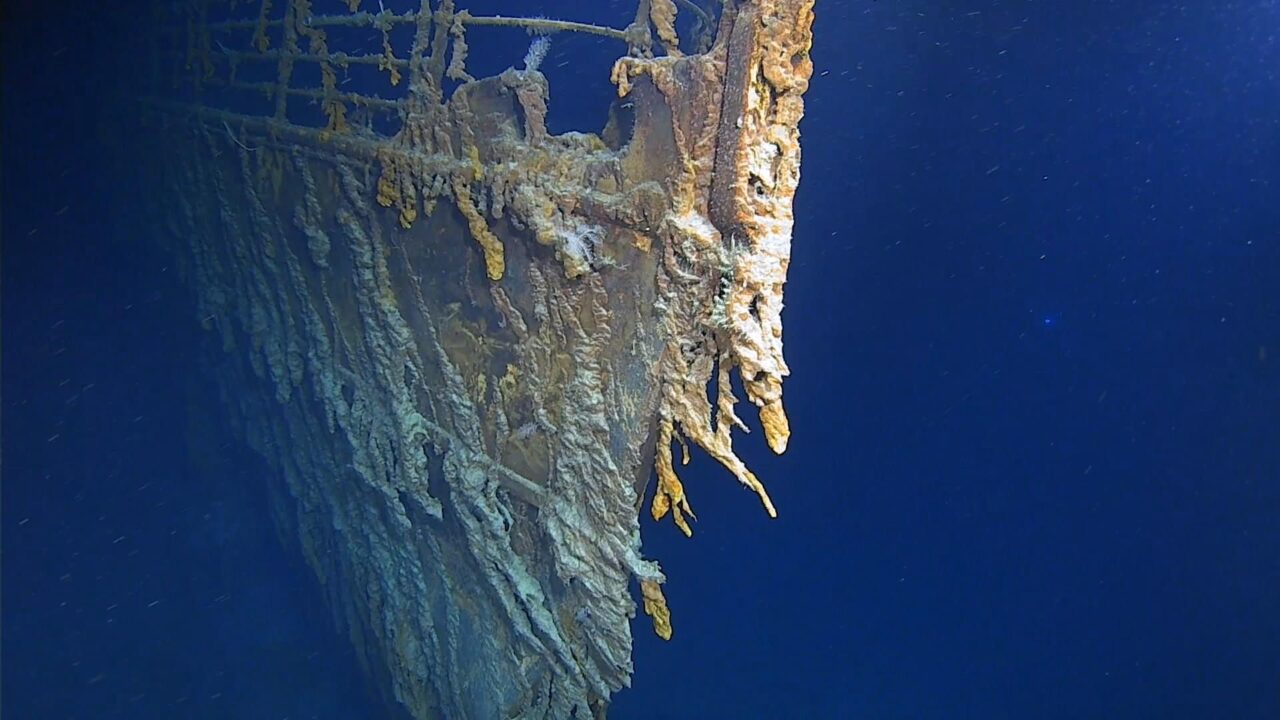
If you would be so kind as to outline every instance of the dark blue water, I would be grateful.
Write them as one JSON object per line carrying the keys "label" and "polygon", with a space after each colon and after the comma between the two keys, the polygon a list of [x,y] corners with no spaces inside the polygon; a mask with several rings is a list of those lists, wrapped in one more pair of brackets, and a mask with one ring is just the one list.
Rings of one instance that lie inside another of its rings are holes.
{"label": "dark blue water", "polygon": [[[713,462],[697,455],[683,477],[699,513],[693,540],[646,520],[645,551],[663,562],[676,636],[665,644],[638,622],[634,687],[615,696],[614,718],[1280,718],[1280,2],[1205,2],[819,2],[786,324],[789,412],[795,434],[786,456],[773,458],[755,435],[737,442],[780,508],[774,521]],[[136,198],[96,170],[111,142],[98,133],[110,79],[94,74],[94,57],[129,35],[125,19],[61,10],[15,15],[5,34],[3,158],[3,711],[13,718],[376,718],[377,707],[306,571],[270,529],[263,467],[225,434],[213,389],[196,376],[198,327],[183,290],[122,207]],[[558,68],[558,45],[549,57],[555,127],[594,128],[608,88],[597,73]],[[225,469],[221,485],[194,482],[211,464]],[[576,93],[556,93],[557,82],[581,82]],[[618,2],[591,11],[626,15]]]}

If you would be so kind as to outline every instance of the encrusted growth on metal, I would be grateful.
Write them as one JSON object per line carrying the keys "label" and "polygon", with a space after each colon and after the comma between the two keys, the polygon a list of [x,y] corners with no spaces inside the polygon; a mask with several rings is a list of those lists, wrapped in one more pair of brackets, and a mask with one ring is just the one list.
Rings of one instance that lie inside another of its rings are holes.
{"label": "encrusted growth on metal", "polygon": [[[812,0],[756,0],[716,3],[640,0],[631,24],[621,30],[559,20],[473,16],[443,0],[408,9],[317,13],[321,0],[262,0],[238,5],[197,0],[159,36],[155,80],[170,91],[147,100],[145,116],[168,150],[147,163],[157,225],[165,230],[221,350],[211,356],[241,433],[279,470],[274,492],[278,520],[317,574],[370,674],[411,717],[598,717],[629,678],[634,589],[659,636],[673,635],[659,567],[641,554],[638,514],[653,465],[658,479],[650,511],[689,532],[692,511],[673,466],[672,444],[692,440],[774,508],[763,486],[733,451],[735,367],[774,451],[784,451],[789,433],[781,402],[781,310],[799,162],[797,125],[807,80]],[[517,26],[536,33],[587,32],[626,43],[611,75],[620,96],[600,134],[547,132],[550,85],[538,68],[548,40],[536,37],[520,68],[477,79],[467,72],[468,34],[488,26]],[[376,38],[370,55],[335,51],[341,31],[364,28]],[[346,71],[365,64],[401,95],[346,84]],[[254,66],[270,69],[275,81],[246,80]],[[412,30],[410,46],[395,47],[396,27]]]}

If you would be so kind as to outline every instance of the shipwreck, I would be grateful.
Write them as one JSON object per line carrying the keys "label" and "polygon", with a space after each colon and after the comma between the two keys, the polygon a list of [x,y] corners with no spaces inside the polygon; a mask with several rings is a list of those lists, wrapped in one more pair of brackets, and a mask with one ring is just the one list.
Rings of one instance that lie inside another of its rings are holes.
{"label": "shipwreck", "polygon": [[[750,425],[779,454],[788,446],[781,316],[800,166],[799,125],[809,77],[813,0],[642,0],[619,28],[555,18],[473,14],[451,0],[423,0],[411,7],[357,0],[185,0],[156,7],[141,116],[157,152],[141,159],[153,226],[183,271],[211,340],[210,362],[236,430],[273,468],[270,490],[280,535],[306,558],[370,677],[396,712],[414,718],[603,717],[612,694],[630,683],[633,618],[643,611],[656,634],[671,639],[680,612],[665,603],[661,567],[643,554],[639,530],[645,513],[692,533],[693,504],[676,470],[691,452],[705,452],[758,497],[765,515],[776,514],[764,483],[736,455],[732,440]],[[599,132],[551,133],[545,119],[557,92],[540,68],[550,42],[581,32],[617,46],[609,75],[617,95]],[[478,34],[514,29],[525,39],[502,73],[473,78],[468,56]]]}

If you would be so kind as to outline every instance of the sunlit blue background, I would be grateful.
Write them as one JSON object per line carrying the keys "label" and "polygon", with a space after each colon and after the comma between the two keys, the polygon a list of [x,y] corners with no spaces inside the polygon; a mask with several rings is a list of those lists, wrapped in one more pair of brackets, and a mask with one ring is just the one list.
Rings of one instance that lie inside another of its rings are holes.
{"label": "sunlit blue background", "polygon": [[[611,708],[613,718],[1280,718],[1280,2],[819,0],[785,324],[793,440],[786,456],[773,458],[756,435],[737,442],[780,508],[777,521],[708,458],[696,455],[684,478],[698,515],[694,539],[645,520],[645,551],[664,565],[676,636],[666,644],[636,621],[636,677]],[[3,107],[3,710],[11,718],[362,718],[380,712],[302,564],[278,546],[262,492],[264,467],[225,434],[214,389],[193,375],[200,333],[189,299],[130,207],[135,189],[101,170],[113,146],[102,119],[119,108],[120,45],[143,46],[127,15],[76,4],[40,11],[6,7]],[[552,129],[596,129],[603,119],[610,45],[556,42],[544,68],[552,79]],[[547,4],[547,15],[625,22],[630,2]],[[527,6],[491,1],[462,4],[478,12]],[[492,71],[517,62],[524,49],[509,47]]]}

